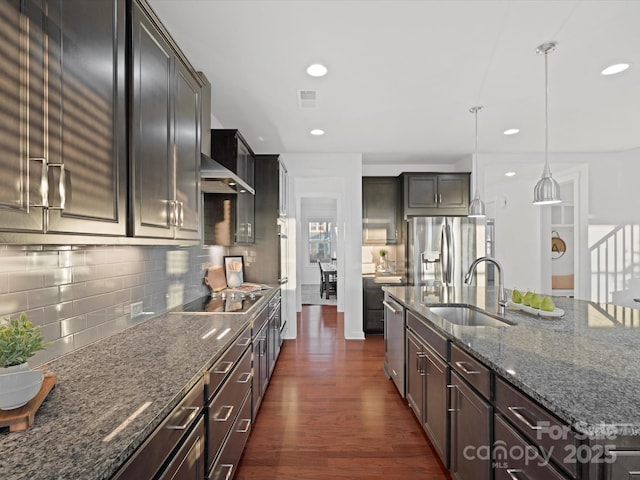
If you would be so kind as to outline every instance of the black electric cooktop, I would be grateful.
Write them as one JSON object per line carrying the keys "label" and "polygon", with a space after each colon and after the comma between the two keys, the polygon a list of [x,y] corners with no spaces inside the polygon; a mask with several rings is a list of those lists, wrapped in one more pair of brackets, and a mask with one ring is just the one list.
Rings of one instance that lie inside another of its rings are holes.
{"label": "black electric cooktop", "polygon": [[245,313],[259,300],[260,296],[258,295],[233,292],[227,293],[225,291],[199,298],[180,307],[179,311],[196,314],[219,313]]}

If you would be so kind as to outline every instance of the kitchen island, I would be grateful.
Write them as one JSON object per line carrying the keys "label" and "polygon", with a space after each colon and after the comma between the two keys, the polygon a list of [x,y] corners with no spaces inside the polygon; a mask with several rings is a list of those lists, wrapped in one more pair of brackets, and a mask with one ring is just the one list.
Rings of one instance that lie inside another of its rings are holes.
{"label": "kitchen island", "polygon": [[105,480],[111,478],[192,388],[200,382],[208,370],[278,292],[278,288],[264,291],[252,310],[245,314],[220,313],[203,315],[167,313],[145,321],[124,331],[43,365],[42,370],[54,372],[58,376],[57,385],[37,412],[34,424],[25,431],[18,432],[0,431],[0,479],[5,480],[48,480],[52,479],[87,480]]}
{"label": "kitchen island", "polygon": [[[636,458],[640,458],[640,394],[637,387],[640,379],[640,310],[557,297],[553,297],[557,307],[566,311],[562,318],[540,318],[512,308],[507,309],[504,318],[515,325],[495,326],[465,326],[451,323],[430,311],[429,307],[440,305],[470,305],[491,313],[497,312],[495,291],[472,287],[452,288],[386,287],[384,291],[450,341],[452,346],[467,353],[487,366],[493,373],[492,386],[502,382],[514,386],[564,423],[580,441],[574,445],[587,444],[591,448],[597,444],[623,449]],[[616,471],[606,466],[601,469],[589,466],[577,474],[577,478],[618,478],[605,473]],[[608,450],[603,449],[602,463],[607,463]],[[490,395],[488,399],[497,405],[496,398]],[[540,428],[532,424],[531,431]]]}

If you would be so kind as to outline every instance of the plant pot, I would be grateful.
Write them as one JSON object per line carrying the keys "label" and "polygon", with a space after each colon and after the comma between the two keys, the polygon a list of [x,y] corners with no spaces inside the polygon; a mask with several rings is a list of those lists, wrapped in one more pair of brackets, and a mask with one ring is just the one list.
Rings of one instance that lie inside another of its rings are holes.
{"label": "plant pot", "polygon": [[5,368],[0,368],[0,375],[10,373],[14,373],[22,371],[26,371],[30,370],[28,362],[24,362],[24,363],[7,367]]}
{"label": "plant pot", "polygon": [[23,406],[36,396],[42,385],[44,377],[43,372],[38,370],[30,370],[27,362],[18,365],[0,369],[0,410],[11,410]]}

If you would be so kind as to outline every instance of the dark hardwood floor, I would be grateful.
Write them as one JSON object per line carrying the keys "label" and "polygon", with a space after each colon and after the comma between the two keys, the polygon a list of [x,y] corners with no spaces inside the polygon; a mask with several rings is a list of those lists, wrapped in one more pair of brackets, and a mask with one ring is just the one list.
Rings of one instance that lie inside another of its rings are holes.
{"label": "dark hardwood floor", "polygon": [[333,306],[303,306],[298,322],[298,339],[285,341],[273,376],[264,398],[236,476],[236,480],[310,480],[344,479],[391,480],[449,480],[448,476],[406,403],[399,395],[393,384],[383,373],[384,345],[382,336],[372,336],[363,341],[344,339],[342,317]]}

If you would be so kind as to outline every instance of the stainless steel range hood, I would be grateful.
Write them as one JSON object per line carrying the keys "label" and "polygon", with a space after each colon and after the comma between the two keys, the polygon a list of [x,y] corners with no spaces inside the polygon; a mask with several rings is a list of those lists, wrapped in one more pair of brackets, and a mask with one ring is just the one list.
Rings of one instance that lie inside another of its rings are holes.
{"label": "stainless steel range hood", "polygon": [[220,164],[202,152],[201,157],[200,179],[201,177],[201,189],[203,193],[216,193],[231,194],[246,193],[255,194],[255,190],[250,186],[236,174]]}

